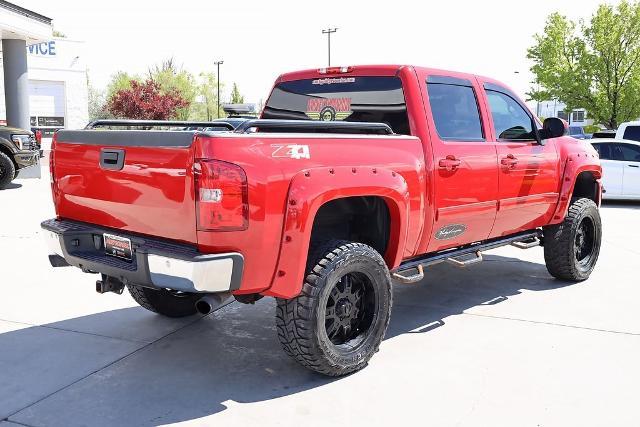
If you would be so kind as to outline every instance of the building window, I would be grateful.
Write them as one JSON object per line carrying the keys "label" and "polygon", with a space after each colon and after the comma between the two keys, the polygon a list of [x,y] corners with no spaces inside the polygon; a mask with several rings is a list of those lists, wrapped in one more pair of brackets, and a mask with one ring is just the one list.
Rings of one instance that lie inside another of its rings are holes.
{"label": "building window", "polygon": [[557,112],[557,117],[563,120],[568,120],[568,116],[566,112],[562,110],[561,110]]}
{"label": "building window", "polygon": [[573,111],[572,114],[572,121],[575,122],[583,122],[585,119],[585,111]]}

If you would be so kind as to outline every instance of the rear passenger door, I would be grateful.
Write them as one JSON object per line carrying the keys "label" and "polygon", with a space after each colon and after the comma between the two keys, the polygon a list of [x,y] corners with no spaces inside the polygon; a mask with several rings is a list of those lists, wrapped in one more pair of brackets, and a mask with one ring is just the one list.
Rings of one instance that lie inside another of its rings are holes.
{"label": "rear passenger door", "polygon": [[640,197],[640,146],[626,143],[620,143],[619,146],[622,158],[622,162],[624,170],[623,187],[622,192],[624,196]]}
{"label": "rear passenger door", "polygon": [[498,162],[499,200],[495,223],[489,237],[498,237],[538,227],[546,224],[550,220],[558,200],[558,194],[560,170],[559,159],[554,139],[546,140],[544,145],[539,144],[534,133],[535,122],[530,112],[512,92],[505,88],[492,83],[484,83],[484,91],[493,126],[493,139],[496,143]]}
{"label": "rear passenger door", "polygon": [[603,170],[602,179],[602,183],[604,191],[603,198],[622,195],[623,184],[624,168],[618,144],[607,142],[601,143],[592,143],[593,147],[598,151],[601,165]]}
{"label": "rear passenger door", "polygon": [[433,179],[435,214],[433,231],[427,251],[430,252],[487,239],[496,215],[497,191],[498,186],[497,173],[497,161],[495,144],[488,142],[485,133],[486,123],[480,114],[481,110],[477,95],[478,88],[475,82],[467,79],[447,76],[430,75],[421,83],[425,85],[427,118],[433,155]]}

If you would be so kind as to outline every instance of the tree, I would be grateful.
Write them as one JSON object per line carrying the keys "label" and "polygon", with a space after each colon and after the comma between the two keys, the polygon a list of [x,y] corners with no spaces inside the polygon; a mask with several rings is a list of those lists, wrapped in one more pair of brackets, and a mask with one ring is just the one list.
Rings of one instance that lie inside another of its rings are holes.
{"label": "tree", "polygon": [[111,76],[111,82],[107,85],[106,94],[106,99],[110,101],[114,94],[122,90],[130,89],[132,81],[142,82],[141,78],[135,75],[131,75],[123,71],[119,71]]}
{"label": "tree", "polygon": [[231,94],[231,103],[244,103],[244,98],[240,93],[240,92],[236,83],[234,81]]}
{"label": "tree", "polygon": [[567,111],[577,108],[585,108],[596,123],[601,123],[610,128],[616,128],[619,123],[637,118],[640,114],[640,64],[640,3],[624,0],[616,7],[606,4],[601,4],[588,23],[583,22],[575,23],[558,13],[551,14],[547,19],[544,34],[535,34],[535,44],[528,49],[528,57],[534,64],[531,69],[540,88],[527,94],[535,100],[557,99],[567,105]]}
{"label": "tree", "polygon": [[178,110],[188,106],[188,102],[176,91],[163,93],[159,84],[148,78],[145,82],[141,83],[135,80],[130,80],[130,88],[126,89],[121,89],[113,94],[108,103],[108,110],[114,117],[133,119],[158,120],[167,120],[175,118]]}
{"label": "tree", "polygon": [[177,66],[172,57],[149,69],[148,75],[150,79],[159,84],[162,93],[166,94],[176,92],[187,102],[186,106],[179,109],[176,114],[177,118],[183,120],[187,120],[190,115],[190,106],[195,100],[197,93],[197,87],[196,82],[192,74]]}
{"label": "tree", "polygon": [[[217,86],[218,82],[215,73],[201,73],[199,76],[199,82],[197,86],[197,101],[192,106],[190,118],[197,120],[204,120],[209,121],[215,118],[219,118],[218,109]],[[221,83],[221,90],[224,86]]]}
{"label": "tree", "polygon": [[107,110],[107,104],[104,91],[97,89],[90,83],[89,78],[87,73],[88,104],[88,111],[89,121],[93,121],[95,120],[109,118],[110,114]]}

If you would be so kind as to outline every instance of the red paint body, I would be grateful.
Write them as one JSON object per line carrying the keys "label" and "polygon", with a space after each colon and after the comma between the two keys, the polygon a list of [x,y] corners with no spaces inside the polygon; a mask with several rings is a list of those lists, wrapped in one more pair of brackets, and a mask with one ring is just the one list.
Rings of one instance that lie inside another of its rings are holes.
{"label": "red paint body", "polygon": [[[125,168],[120,171],[104,171],[98,165],[101,146],[56,141],[54,151],[54,199],[58,216],[142,234],[195,244],[202,253],[240,252],[246,258],[241,287],[236,293],[254,293],[289,298],[297,295],[301,287],[314,215],[325,202],[338,198],[353,196],[380,196],[387,204],[391,217],[390,243],[384,256],[390,269],[396,268],[403,260],[414,256],[560,222],[566,214],[576,178],[580,172],[589,171],[598,179],[602,176],[597,153],[586,144],[569,137],[547,140],[545,145],[529,142],[497,142],[483,84],[497,82],[473,75],[405,66],[367,66],[350,69],[348,76],[398,76],[402,82],[412,136],[366,136],[262,133],[242,134],[197,135],[189,148],[127,147]],[[225,232],[197,231],[193,168],[196,159],[217,159],[237,164],[245,170],[249,187],[249,225],[246,230]],[[485,136],[485,141],[464,142],[440,139],[434,125],[425,80],[430,75],[464,78],[473,82]],[[308,145],[310,158],[273,157],[274,145]],[[466,224],[466,232],[450,240],[437,240],[432,236],[447,224]],[[323,77],[316,69],[282,75],[277,82]],[[446,170],[450,158],[460,162],[454,170]]]}

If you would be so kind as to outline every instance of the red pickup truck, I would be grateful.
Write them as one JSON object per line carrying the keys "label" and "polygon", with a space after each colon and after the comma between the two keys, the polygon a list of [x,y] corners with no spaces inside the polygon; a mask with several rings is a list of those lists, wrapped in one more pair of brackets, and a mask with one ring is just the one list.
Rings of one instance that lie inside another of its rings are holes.
{"label": "red pickup truck", "polygon": [[236,128],[222,123],[101,121],[83,130],[57,131],[50,159],[52,190],[57,218],[43,222],[53,267],[71,265],[102,276],[96,283],[98,292],[127,290],[142,307],[173,318],[207,312],[230,295],[242,303],[252,303],[264,296],[277,297],[276,325],[284,351],[308,368],[329,375],[343,375],[363,368],[377,350],[387,328],[392,302],[391,281],[414,282],[423,279],[427,267],[440,261],[463,267],[482,260],[482,251],[509,244],[525,249],[542,244],[548,272],[560,280],[586,280],[595,266],[601,242],[601,224],[598,207],[601,199],[601,169],[596,151],[588,144],[565,135],[563,122],[552,117],[541,124],[518,97],[502,83],[480,76],[411,66],[384,65],[329,68],[282,74],[277,80],[260,119],[246,121]]}

